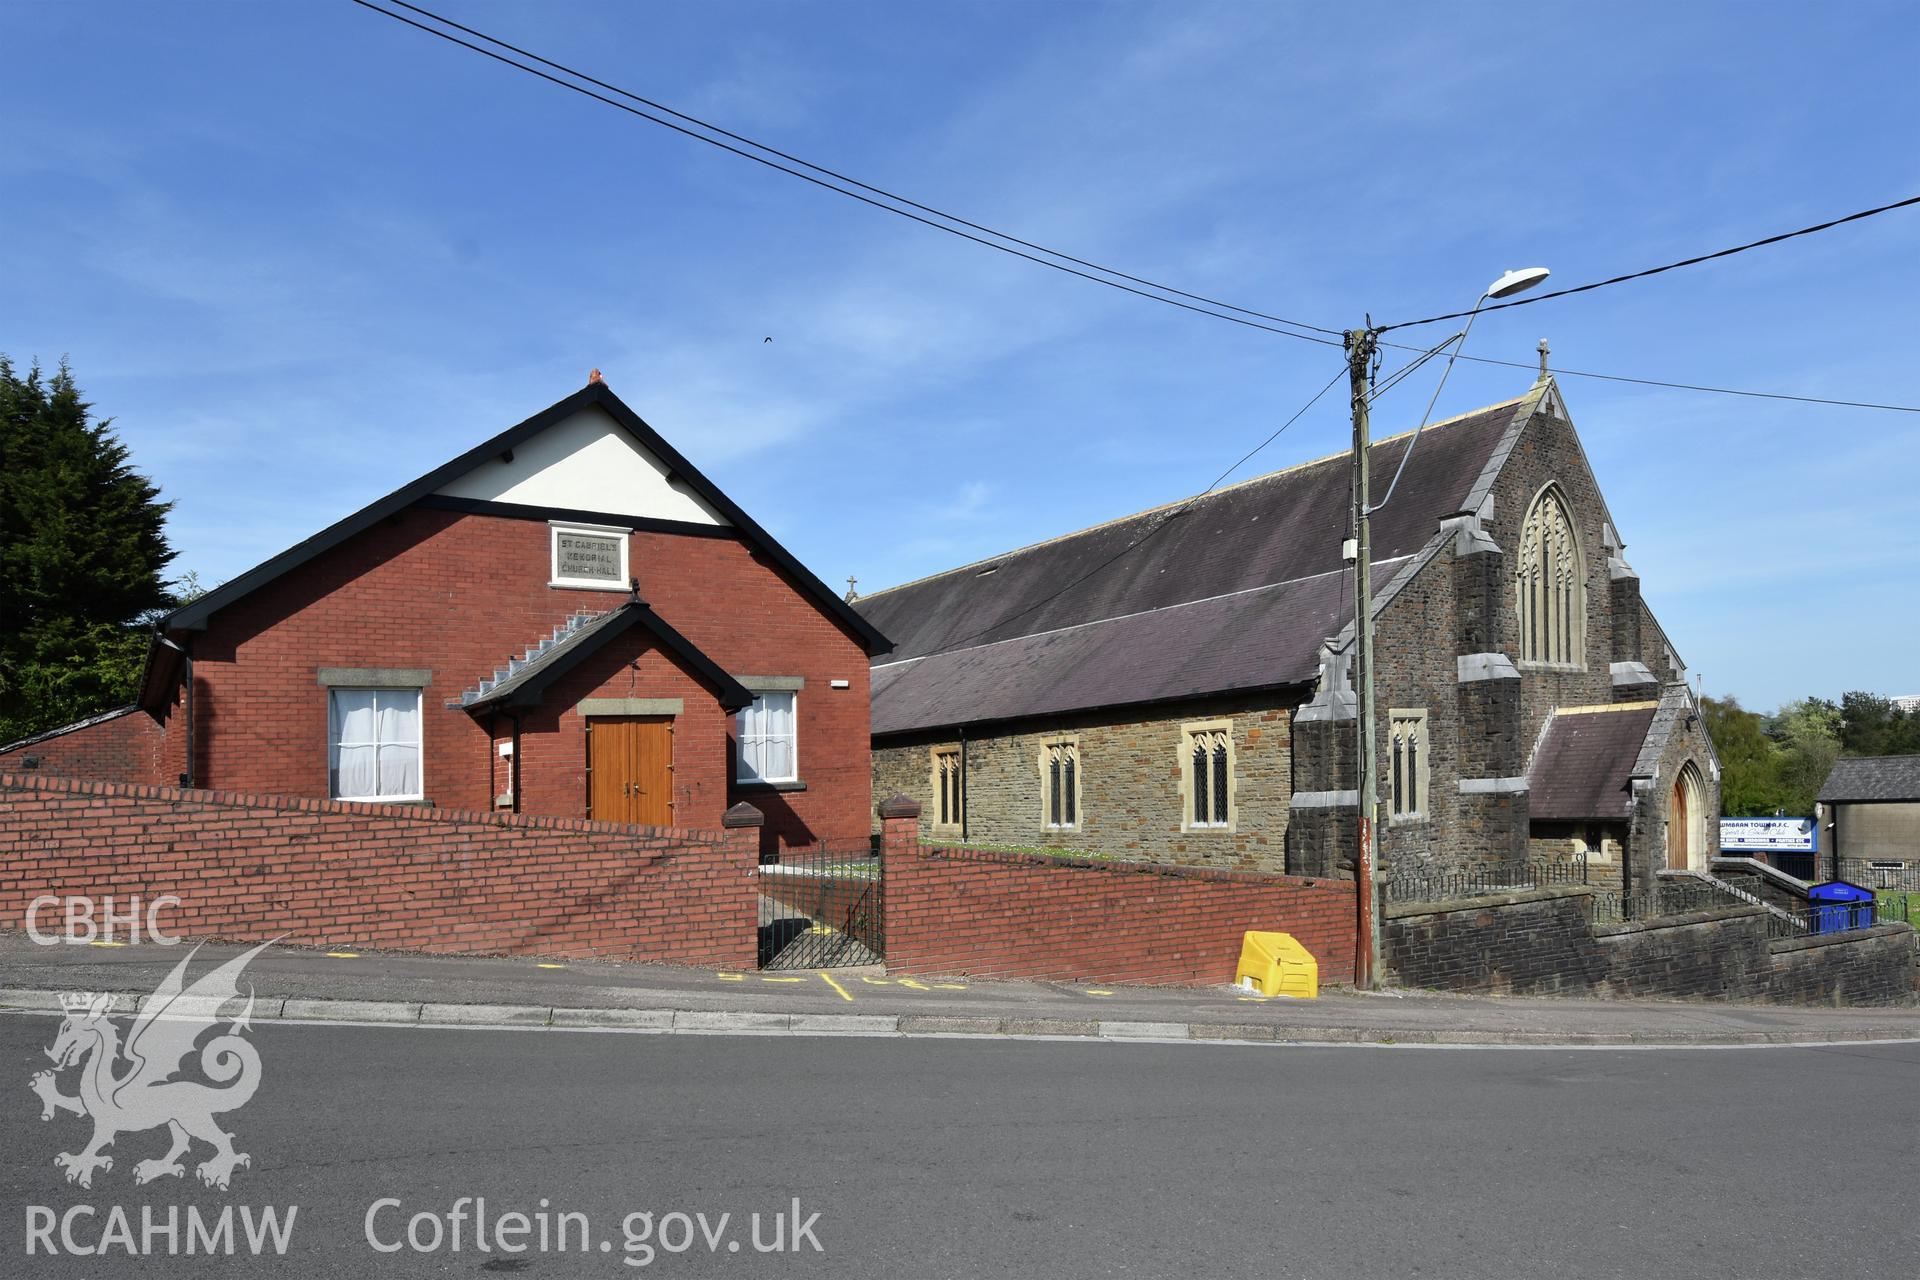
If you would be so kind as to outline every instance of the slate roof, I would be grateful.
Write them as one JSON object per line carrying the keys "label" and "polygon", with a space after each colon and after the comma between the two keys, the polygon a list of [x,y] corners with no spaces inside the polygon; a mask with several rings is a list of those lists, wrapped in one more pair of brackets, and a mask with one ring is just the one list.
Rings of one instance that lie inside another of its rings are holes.
{"label": "slate roof", "polygon": [[1817,798],[1822,803],[1899,802],[1920,802],[1920,755],[1905,756],[1844,758],[1836,760]]}
{"label": "slate roof", "polygon": [[681,665],[715,691],[724,709],[735,711],[753,702],[752,694],[652,610],[644,601],[630,600],[612,610],[563,628],[553,639],[529,651],[529,657],[509,664],[503,672],[463,695],[456,705],[471,713],[499,707],[526,707],[540,704],[546,688],[608,642],[637,625],[650,633]]}
{"label": "slate roof", "polygon": [[[1343,453],[1254,479],[1199,498],[1156,508],[861,598],[855,607],[895,644],[891,657],[874,663],[873,733],[877,734],[1309,682],[1316,676],[1318,649],[1352,618],[1340,547],[1348,532],[1349,464]],[[1394,501],[1373,520],[1375,590],[1385,587],[1395,567],[1434,538],[1441,518],[1461,512],[1512,428],[1536,403],[1531,394],[1428,427]],[[1410,434],[1375,441],[1370,456],[1379,494],[1408,448]]]}
{"label": "slate roof", "polygon": [[926,726],[1009,720],[1091,707],[1171,701],[1241,689],[1310,682],[1318,672],[1317,648],[1351,616],[1350,580],[1339,571],[1225,596],[880,666],[873,671],[873,734],[909,731]]}
{"label": "slate roof", "polygon": [[1632,804],[1631,781],[1660,704],[1650,701],[1608,707],[1559,709],[1545,727],[1529,768],[1530,817],[1535,820],[1572,820],[1595,819],[1625,820]]}

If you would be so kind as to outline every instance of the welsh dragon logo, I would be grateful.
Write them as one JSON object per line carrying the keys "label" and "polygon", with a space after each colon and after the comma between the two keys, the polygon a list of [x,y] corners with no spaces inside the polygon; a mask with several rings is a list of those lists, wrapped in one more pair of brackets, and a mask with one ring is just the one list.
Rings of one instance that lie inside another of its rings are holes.
{"label": "welsh dragon logo", "polygon": [[[213,1147],[213,1154],[195,1167],[198,1178],[207,1186],[227,1189],[236,1168],[250,1165],[250,1156],[233,1148],[233,1135],[223,1130],[213,1117],[236,1110],[250,1100],[259,1085],[261,1067],[257,1050],[245,1037],[255,1001],[249,989],[245,1007],[222,1032],[199,1047],[198,1069],[213,1084],[178,1078],[202,1037],[219,1025],[219,1008],[240,996],[236,979],[268,942],[243,953],[185,986],[185,975],[196,948],[173,969],[135,1017],[124,1045],[110,1015],[114,996],[76,992],[60,997],[66,1016],[47,1055],[56,1067],[33,1074],[30,1087],[41,1098],[43,1122],[64,1111],[92,1119],[92,1139],[78,1152],[56,1154],[54,1161],[69,1182],[90,1188],[95,1170],[112,1171],[114,1160],[104,1152],[122,1134],[167,1127],[171,1148],[160,1158],[139,1160],[132,1169],[135,1183],[185,1175],[182,1160],[196,1139]],[[60,1093],[57,1073],[79,1065],[78,1095]]]}

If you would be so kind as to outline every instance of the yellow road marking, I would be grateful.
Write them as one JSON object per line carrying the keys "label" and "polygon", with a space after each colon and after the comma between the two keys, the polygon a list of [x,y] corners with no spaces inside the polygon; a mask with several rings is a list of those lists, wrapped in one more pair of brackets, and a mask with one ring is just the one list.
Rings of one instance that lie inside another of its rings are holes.
{"label": "yellow road marking", "polygon": [[1238,1002],[1265,1002],[1270,998],[1265,996],[1241,996],[1236,998]]}
{"label": "yellow road marking", "polygon": [[776,983],[787,984],[804,982],[804,978],[800,977],[771,977],[763,976],[759,979],[764,983]]}
{"label": "yellow road marking", "polygon": [[925,991],[931,988],[911,978],[902,978],[898,980],[900,986],[916,990]]}
{"label": "yellow road marking", "polygon": [[842,999],[848,1002],[855,1000],[846,989],[826,972],[822,971],[818,975],[822,980],[840,995]]}
{"label": "yellow road marking", "polygon": [[123,942],[110,940],[91,940],[88,945],[96,947],[123,947],[129,945]]}
{"label": "yellow road marking", "polygon": [[892,985],[891,980],[884,978],[878,978],[867,975],[861,975],[861,980],[864,984],[878,986]]}
{"label": "yellow road marking", "polygon": [[716,977],[720,980],[724,981],[737,982],[744,980],[744,975],[739,973],[717,972]]}
{"label": "yellow road marking", "polygon": [[359,953],[348,951],[331,951],[324,954],[329,958],[359,958]]}
{"label": "yellow road marking", "polygon": [[967,990],[966,984],[945,983],[934,984],[937,989],[946,990]]}
{"label": "yellow road marking", "polygon": [[1106,989],[1088,989],[1083,993],[1090,996],[1101,997],[1113,996],[1114,991]]}
{"label": "yellow road marking", "polygon": [[567,968],[567,965],[558,963],[537,963],[536,967],[552,970],[562,970]]}

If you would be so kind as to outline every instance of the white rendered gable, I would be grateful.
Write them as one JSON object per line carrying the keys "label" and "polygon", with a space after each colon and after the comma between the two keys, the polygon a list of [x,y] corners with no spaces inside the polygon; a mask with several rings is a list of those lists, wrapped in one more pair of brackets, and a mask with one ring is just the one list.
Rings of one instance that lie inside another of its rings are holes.
{"label": "white rendered gable", "polygon": [[491,459],[436,491],[443,496],[716,525],[728,523],[681,482],[669,479],[668,469],[597,407],[589,407],[514,447],[512,460]]}

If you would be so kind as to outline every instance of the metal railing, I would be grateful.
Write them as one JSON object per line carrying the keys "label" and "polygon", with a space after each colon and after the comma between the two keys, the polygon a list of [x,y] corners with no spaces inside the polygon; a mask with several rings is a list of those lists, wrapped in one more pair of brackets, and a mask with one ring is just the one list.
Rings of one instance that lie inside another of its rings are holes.
{"label": "metal railing", "polygon": [[1527,889],[1564,885],[1579,885],[1587,882],[1587,868],[1583,858],[1550,863],[1498,864],[1479,867],[1445,869],[1391,866],[1384,892],[1388,903],[1424,903],[1452,901]]}
{"label": "metal railing", "polygon": [[1657,884],[1652,889],[1635,893],[1601,892],[1594,894],[1591,900],[1591,919],[1596,925],[1654,919],[1705,910],[1755,905],[1748,900],[1719,885],[1701,882]]}
{"label": "metal railing", "polygon": [[870,844],[780,852],[778,860],[758,867],[759,961],[762,969],[812,969],[880,964],[884,956],[884,889],[880,858]]}
{"label": "metal railing", "polygon": [[1839,878],[1865,888],[1920,893],[1920,863],[1896,860],[1852,859],[1841,859],[1839,863]]}
{"label": "metal railing", "polygon": [[1775,917],[1769,921],[1769,939],[1794,938],[1859,930],[1878,925],[1897,923],[1916,923],[1916,912],[1920,912],[1920,893],[1879,893],[1872,901],[1821,904],[1787,914],[1789,918]]}

